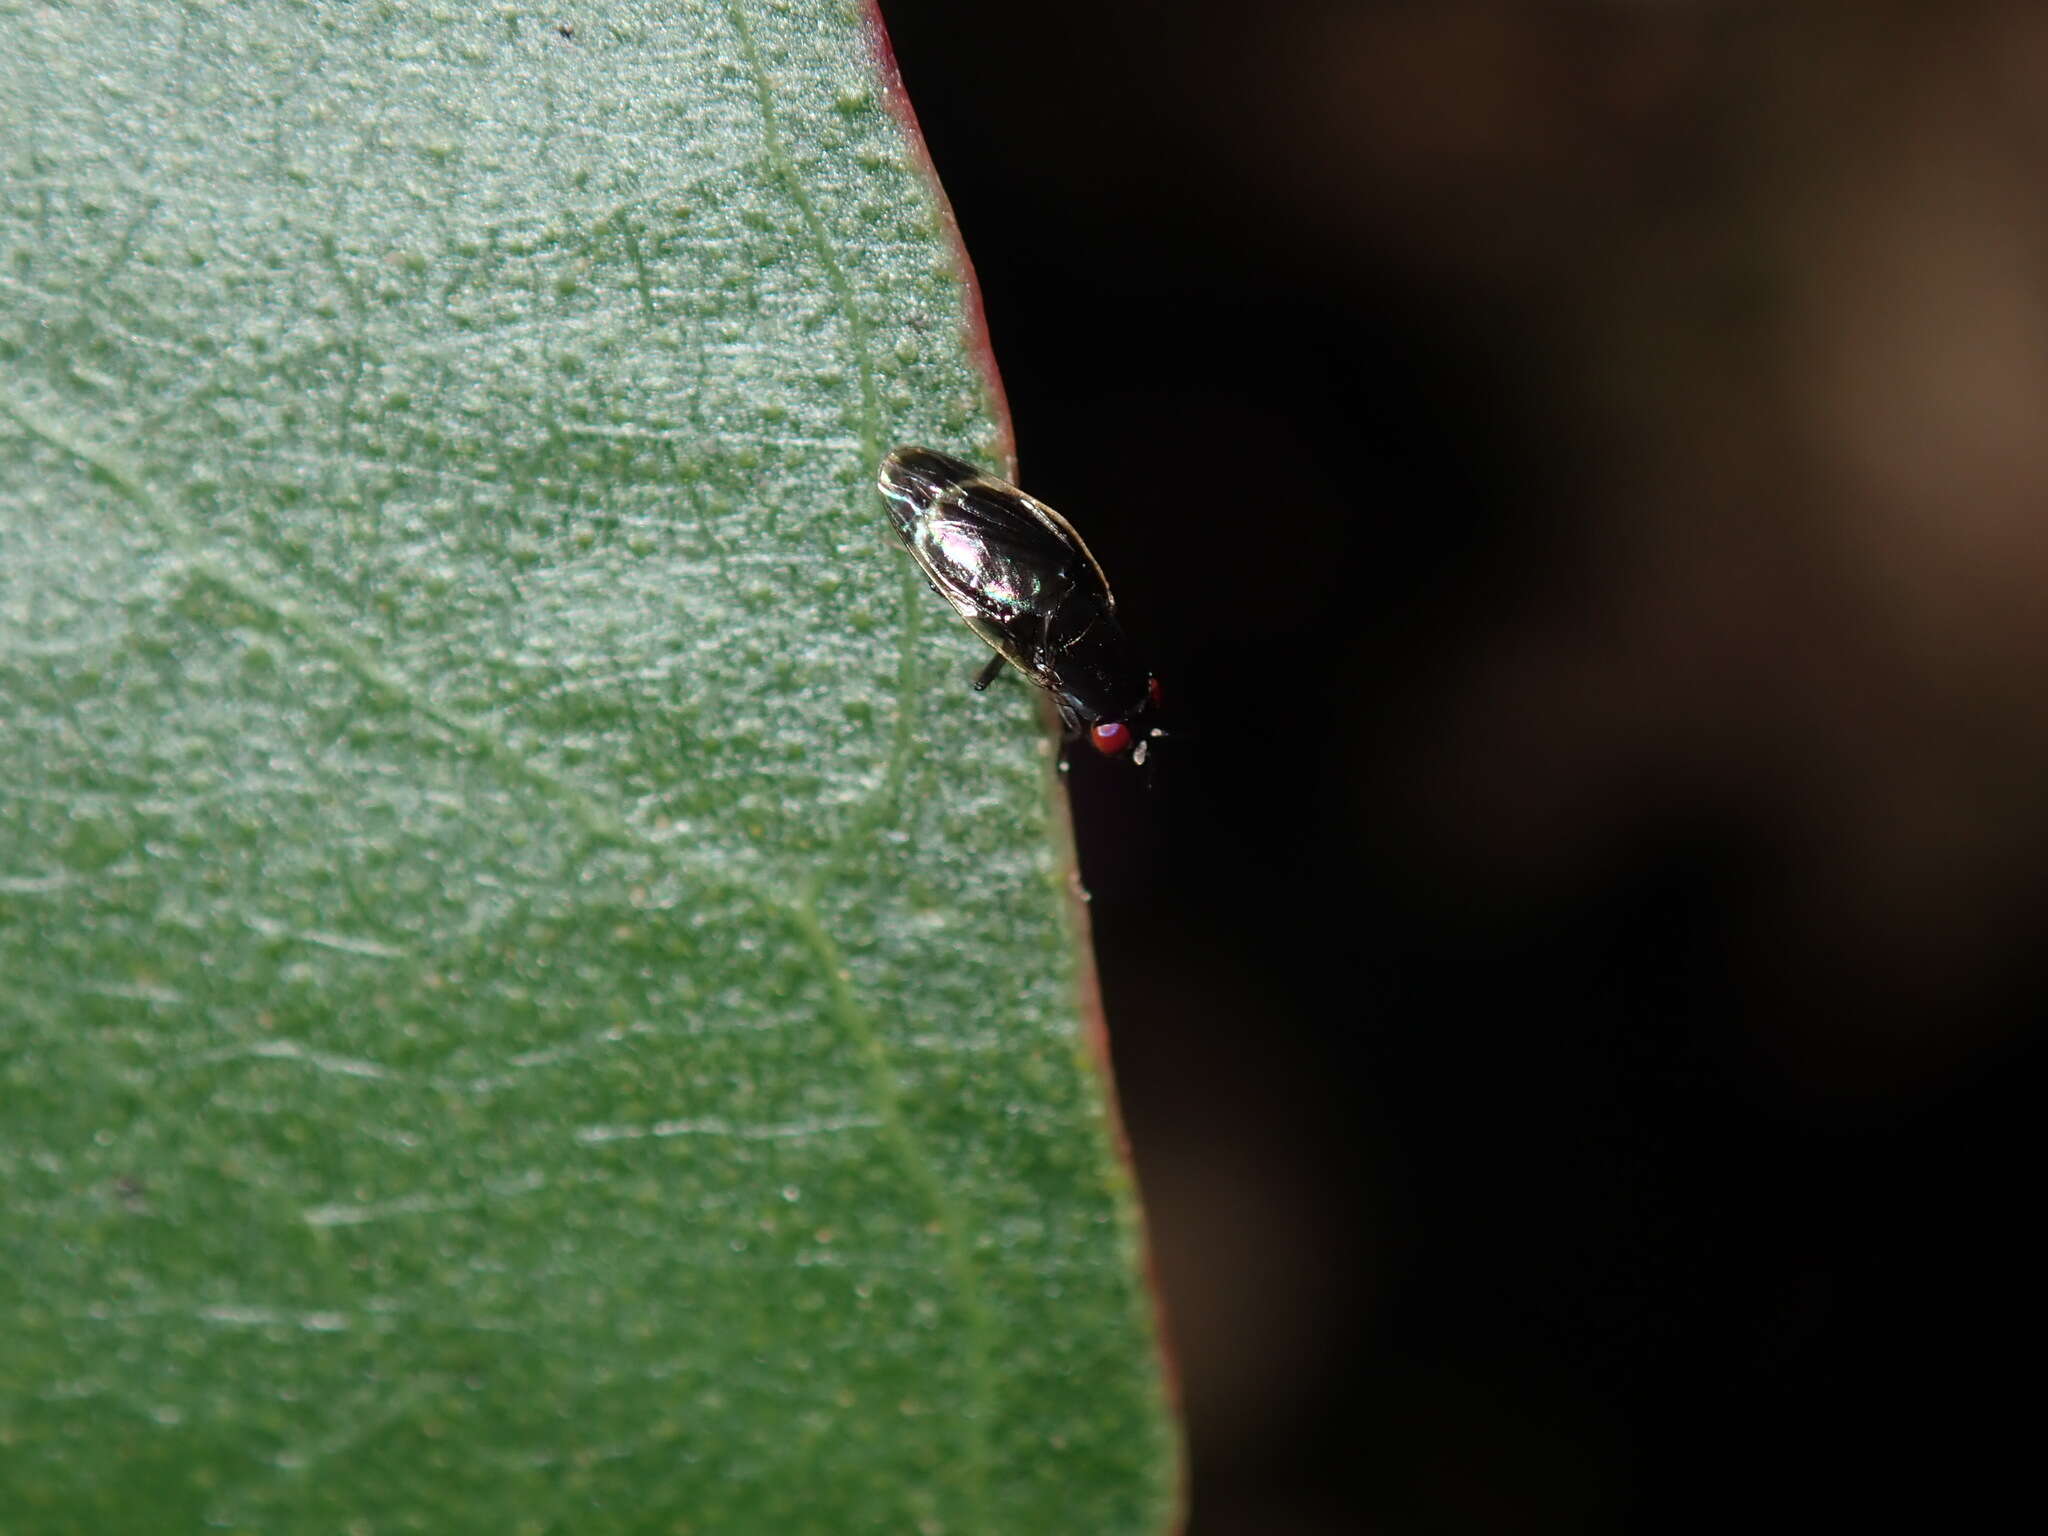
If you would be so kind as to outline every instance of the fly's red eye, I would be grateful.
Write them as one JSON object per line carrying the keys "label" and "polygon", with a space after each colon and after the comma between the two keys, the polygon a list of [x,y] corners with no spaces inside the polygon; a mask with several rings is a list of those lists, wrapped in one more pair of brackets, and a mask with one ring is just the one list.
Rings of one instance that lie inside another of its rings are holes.
{"label": "fly's red eye", "polygon": [[1131,733],[1126,725],[1116,722],[1102,722],[1091,727],[1089,733],[1090,741],[1097,751],[1106,756],[1112,756],[1127,749],[1131,743]]}
{"label": "fly's red eye", "polygon": [[1148,678],[1147,689],[1151,703],[1156,707],[1163,706],[1163,690],[1159,680],[1155,677]]}

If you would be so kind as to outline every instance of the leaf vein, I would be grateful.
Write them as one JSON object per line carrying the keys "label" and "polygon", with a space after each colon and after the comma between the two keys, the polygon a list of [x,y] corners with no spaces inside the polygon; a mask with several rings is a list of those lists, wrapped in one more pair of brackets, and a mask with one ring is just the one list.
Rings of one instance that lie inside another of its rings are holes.
{"label": "leaf vein", "polygon": [[880,1131],[933,1214],[943,1248],[946,1269],[963,1314],[965,1359],[970,1401],[959,1422],[964,1443],[962,1473],[978,1529],[993,1530],[987,1490],[993,1398],[992,1343],[994,1327],[968,1237],[967,1218],[944,1181],[934,1156],[918,1137],[904,1112],[901,1088],[887,1044],[872,1017],[855,996],[841,950],[818,913],[815,889],[810,889],[788,910],[826,980],[833,1013],[861,1056],[870,1099],[878,1113]]}

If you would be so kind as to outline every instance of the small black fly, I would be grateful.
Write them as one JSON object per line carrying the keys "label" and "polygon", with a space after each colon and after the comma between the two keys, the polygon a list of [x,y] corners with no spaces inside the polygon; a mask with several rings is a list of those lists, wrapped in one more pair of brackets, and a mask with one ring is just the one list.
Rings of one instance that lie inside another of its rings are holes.
{"label": "small black fly", "polygon": [[1161,701],[1158,681],[1139,663],[1116,618],[1114,598],[1100,567],[1077,532],[1057,512],[1008,483],[934,450],[902,446],[884,458],[877,478],[893,527],[931,585],[997,653],[974,681],[976,690],[987,688],[1006,660],[1051,696],[1070,736],[1083,734],[1105,757],[1128,753],[1141,765],[1162,731],[1150,723]]}

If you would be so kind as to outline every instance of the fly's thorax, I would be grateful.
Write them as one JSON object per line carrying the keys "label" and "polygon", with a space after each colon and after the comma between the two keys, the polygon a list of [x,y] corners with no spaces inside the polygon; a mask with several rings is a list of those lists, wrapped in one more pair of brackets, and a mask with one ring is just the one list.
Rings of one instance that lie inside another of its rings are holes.
{"label": "fly's thorax", "polygon": [[[1151,709],[1150,678],[1113,615],[1099,609],[1085,622],[1069,623],[1063,632],[1048,635],[1048,651],[1055,659],[1056,689],[1074,717],[1087,724],[1101,720],[1130,721]],[[1078,618],[1063,610],[1062,619]]]}

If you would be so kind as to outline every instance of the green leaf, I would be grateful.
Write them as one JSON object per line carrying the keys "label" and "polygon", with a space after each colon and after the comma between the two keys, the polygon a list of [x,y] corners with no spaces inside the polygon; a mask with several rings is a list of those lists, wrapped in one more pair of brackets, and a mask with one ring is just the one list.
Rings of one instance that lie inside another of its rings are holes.
{"label": "green leaf", "polygon": [[967,345],[967,296],[942,215],[875,67],[862,8],[840,0],[621,3],[591,14],[329,3],[137,4],[12,9],[0,71],[0,1515],[8,1532],[1155,1532],[1168,1516],[1174,1459],[1137,1263],[1133,1205],[1084,1033],[1048,749],[1027,689],[966,690],[981,653],[885,539],[872,470],[899,439],[997,460],[1003,433]]}

